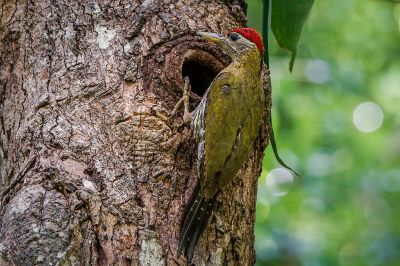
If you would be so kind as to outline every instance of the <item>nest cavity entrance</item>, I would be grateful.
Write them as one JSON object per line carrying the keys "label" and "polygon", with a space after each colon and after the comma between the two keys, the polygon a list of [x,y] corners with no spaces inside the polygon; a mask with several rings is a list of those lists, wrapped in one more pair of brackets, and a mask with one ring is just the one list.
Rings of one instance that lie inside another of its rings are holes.
{"label": "nest cavity entrance", "polygon": [[206,52],[197,50],[189,50],[184,57],[182,65],[182,78],[188,76],[190,80],[192,92],[199,96],[203,96],[213,80],[217,75],[224,67],[223,63],[217,59],[213,56]]}

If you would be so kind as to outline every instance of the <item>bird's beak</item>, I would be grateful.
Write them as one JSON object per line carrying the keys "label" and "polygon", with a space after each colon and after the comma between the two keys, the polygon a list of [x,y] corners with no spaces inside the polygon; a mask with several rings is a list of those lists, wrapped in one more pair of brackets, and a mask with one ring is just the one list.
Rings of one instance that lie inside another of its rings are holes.
{"label": "bird's beak", "polygon": [[208,40],[216,43],[220,45],[221,45],[222,42],[223,44],[224,36],[219,34],[207,32],[197,32],[197,36],[198,35]]}

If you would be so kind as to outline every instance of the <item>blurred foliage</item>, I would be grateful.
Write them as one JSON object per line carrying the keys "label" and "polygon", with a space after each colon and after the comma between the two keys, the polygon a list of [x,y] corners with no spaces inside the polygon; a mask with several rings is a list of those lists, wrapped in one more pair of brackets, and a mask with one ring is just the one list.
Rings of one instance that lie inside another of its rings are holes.
{"label": "blurred foliage", "polygon": [[[297,52],[297,46],[300,39],[300,35],[305,22],[307,18],[314,1],[315,0],[272,0],[271,3],[272,7],[271,14],[271,29],[276,39],[278,44],[282,47],[290,50],[292,54],[289,67],[289,70],[292,71],[294,62]],[[264,0],[264,7],[269,1]],[[268,19],[268,16],[264,15],[263,19]],[[262,25],[266,25],[265,23]]]}
{"label": "blurred foliage", "polygon": [[[269,40],[273,98],[273,120],[278,147],[282,156],[289,165],[300,171],[302,178],[295,178],[293,182],[284,177],[279,184],[280,177],[272,174],[278,167],[271,150],[267,148],[259,184],[256,227],[256,243],[257,265],[301,265],[314,266],[347,265],[351,266],[366,265],[400,265],[400,46],[400,6],[386,1],[350,0],[343,1],[325,0],[315,2],[303,31],[297,54],[296,66],[292,74],[286,69],[290,54],[278,46],[274,37]],[[262,19],[262,0],[248,0],[249,25],[261,31]],[[383,124],[378,123],[380,116],[370,112],[358,117],[355,111],[356,107],[365,102],[374,102],[383,113]],[[357,122],[361,119],[362,124],[373,125],[371,132]],[[271,180],[278,180],[274,187]]]}

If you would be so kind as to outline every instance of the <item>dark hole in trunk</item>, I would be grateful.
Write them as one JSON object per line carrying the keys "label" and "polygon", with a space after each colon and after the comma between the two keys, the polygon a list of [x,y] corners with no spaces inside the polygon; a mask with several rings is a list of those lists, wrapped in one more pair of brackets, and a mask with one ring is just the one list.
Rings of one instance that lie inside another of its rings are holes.
{"label": "dark hole in trunk", "polygon": [[191,86],[191,91],[197,95],[202,97],[214,79],[221,70],[225,67],[222,62],[217,59],[213,56],[203,51],[194,50],[190,50],[186,55],[182,65],[182,78],[189,77]]}
{"label": "dark hole in trunk", "polygon": [[183,63],[182,70],[182,76],[184,77],[188,76],[190,80],[192,92],[199,96],[203,96],[206,91],[211,83],[218,73],[217,71],[211,68],[199,61],[193,60],[187,60]]}

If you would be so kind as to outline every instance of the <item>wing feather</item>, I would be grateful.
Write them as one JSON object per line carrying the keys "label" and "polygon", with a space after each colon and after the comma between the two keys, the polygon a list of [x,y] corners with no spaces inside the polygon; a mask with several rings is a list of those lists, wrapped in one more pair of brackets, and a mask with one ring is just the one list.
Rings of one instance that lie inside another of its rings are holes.
{"label": "wing feather", "polygon": [[209,198],[220,188],[227,184],[239,170],[247,157],[249,149],[254,142],[262,116],[262,91],[259,87],[255,88],[247,85],[261,86],[261,80],[251,82],[244,77],[241,79],[241,73],[228,67],[219,74],[210,86],[206,104],[204,146],[205,158],[203,179],[201,183],[207,186],[206,190]]}

